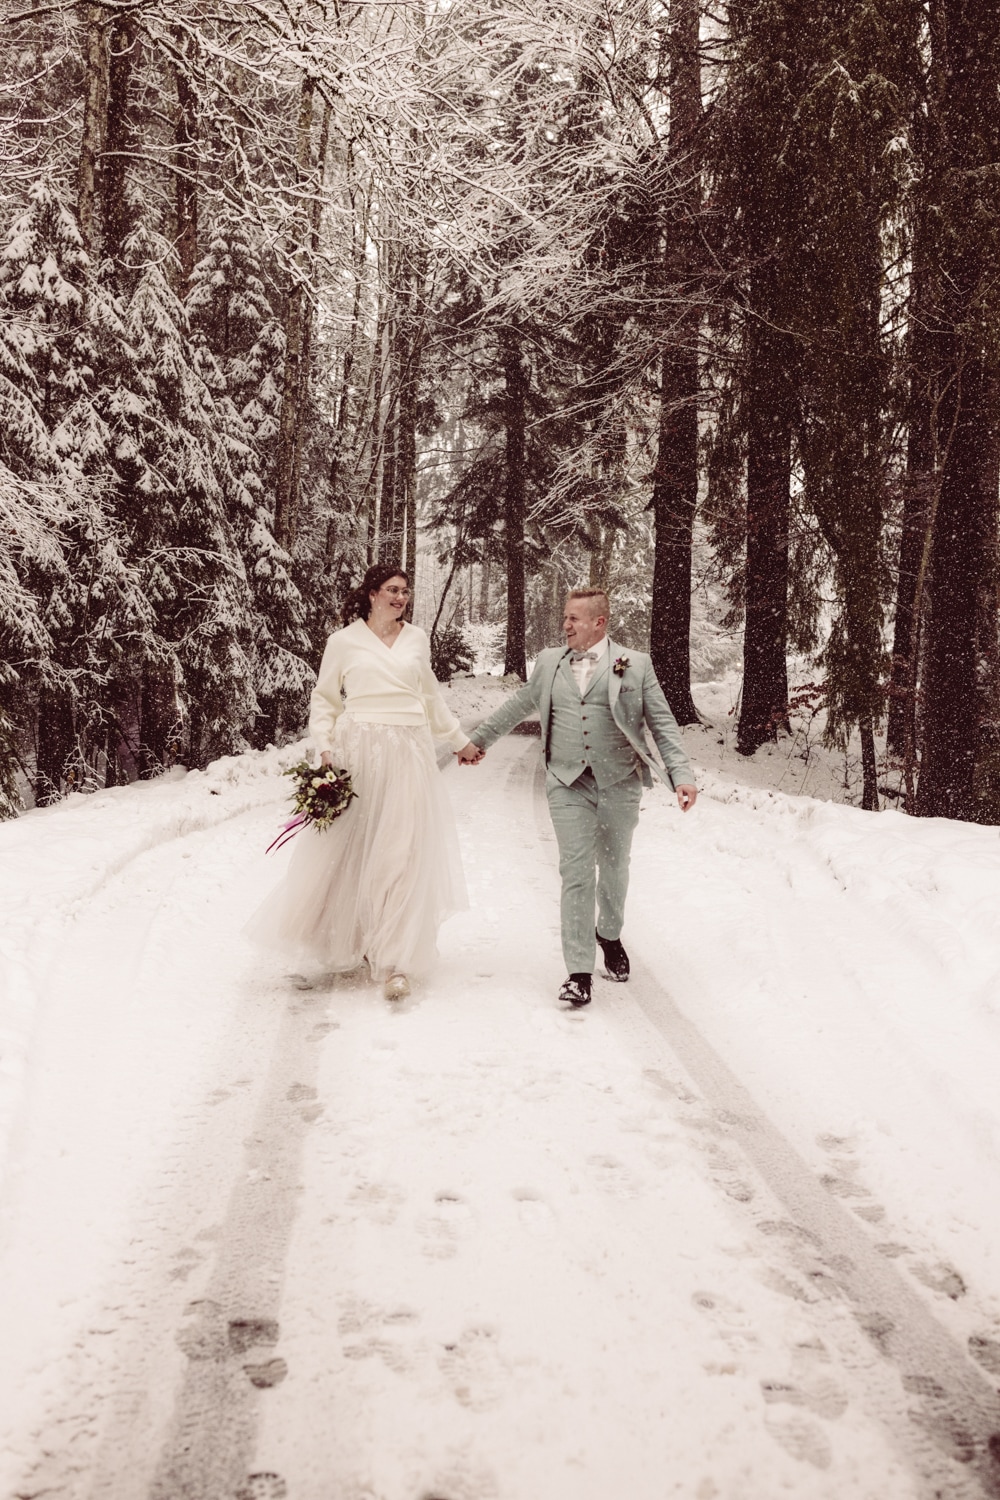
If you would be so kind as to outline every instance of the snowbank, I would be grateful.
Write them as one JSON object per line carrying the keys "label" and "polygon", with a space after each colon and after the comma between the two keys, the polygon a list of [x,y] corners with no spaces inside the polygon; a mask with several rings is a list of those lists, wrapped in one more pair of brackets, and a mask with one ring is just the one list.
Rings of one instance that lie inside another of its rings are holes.
{"label": "snowbank", "polygon": [[81,905],[139,855],[155,846],[222,823],[265,801],[280,802],[288,792],[278,773],[300,756],[301,743],[276,750],[224,757],[201,772],[175,768],[159,778],[92,794],[71,795],[55,806],[33,810],[0,825],[0,1186],[3,1182],[7,1139],[12,1126],[28,1057],[35,1011],[44,996],[48,963],[60,931]]}

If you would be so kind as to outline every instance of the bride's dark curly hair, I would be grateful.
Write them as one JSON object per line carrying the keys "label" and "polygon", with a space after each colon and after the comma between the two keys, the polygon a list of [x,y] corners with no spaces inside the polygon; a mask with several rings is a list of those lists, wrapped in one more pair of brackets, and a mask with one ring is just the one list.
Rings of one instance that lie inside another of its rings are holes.
{"label": "bride's dark curly hair", "polygon": [[361,583],[348,594],[343,611],[343,618],[345,626],[357,619],[367,620],[371,609],[370,594],[376,592],[392,577],[402,577],[409,587],[409,577],[402,567],[393,563],[381,562],[368,568]]}

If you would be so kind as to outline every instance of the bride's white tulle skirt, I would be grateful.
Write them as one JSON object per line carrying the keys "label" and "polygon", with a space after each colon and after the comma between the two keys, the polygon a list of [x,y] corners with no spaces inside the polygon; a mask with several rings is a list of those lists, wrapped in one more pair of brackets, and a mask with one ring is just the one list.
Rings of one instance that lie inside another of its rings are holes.
{"label": "bride's white tulle skirt", "polygon": [[357,969],[366,958],[373,978],[380,981],[397,971],[414,977],[426,973],[435,959],[438,927],[447,916],[468,906],[452,808],[436,762],[430,728],[381,724],[354,719],[345,713],[338,722],[332,761],[349,770],[357,796],[345,813],[323,833],[308,827],[294,837],[287,875],[246,927],[247,934],[258,943],[336,973]]}

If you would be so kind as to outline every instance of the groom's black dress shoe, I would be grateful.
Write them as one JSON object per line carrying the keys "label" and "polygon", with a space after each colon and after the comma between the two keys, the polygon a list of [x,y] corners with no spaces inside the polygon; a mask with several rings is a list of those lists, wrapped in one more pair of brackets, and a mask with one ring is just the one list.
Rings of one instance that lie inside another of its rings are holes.
{"label": "groom's black dress shoe", "polygon": [[587,973],[575,973],[569,975],[563,984],[559,993],[559,1001],[567,1003],[576,1009],[591,1003],[591,975]]}
{"label": "groom's black dress shoe", "polygon": [[629,958],[620,940],[606,940],[596,933],[597,940],[602,950],[606,969],[607,977],[618,982],[626,982],[630,974]]}

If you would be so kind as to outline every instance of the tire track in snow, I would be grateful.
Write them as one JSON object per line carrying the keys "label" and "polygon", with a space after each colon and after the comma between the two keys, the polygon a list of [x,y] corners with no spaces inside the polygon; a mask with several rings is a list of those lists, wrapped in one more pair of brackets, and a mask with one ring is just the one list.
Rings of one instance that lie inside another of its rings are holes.
{"label": "tire track in snow", "polygon": [[[322,1019],[327,995],[273,995],[280,1017],[268,1013],[273,996],[265,989],[237,993],[220,1025],[199,1038],[212,1049],[214,1092],[196,1102],[182,1093],[179,1138],[151,1178],[138,1181],[130,1239],[94,1313],[76,1335],[75,1350],[65,1359],[59,1408],[44,1418],[35,1459],[14,1494],[22,1500],[45,1493],[132,1500],[143,1494],[163,1500],[226,1500],[243,1492],[272,1500],[261,1476],[249,1475],[261,1402],[284,1377],[278,1313],[287,1249],[297,1206],[300,1158],[306,1133],[321,1111],[314,1088],[318,1045],[330,1026]],[[158,943],[148,957],[150,928],[173,919],[176,850],[158,846],[146,853],[154,862],[146,928],[137,933],[134,892],[116,900],[113,890],[98,917],[94,953],[119,930],[115,951],[135,948],[122,974],[92,976],[91,983],[145,992],[150,968],[158,968],[160,987],[200,982],[182,945],[175,964]],[[194,1301],[178,1302],[179,1286],[202,1260],[209,1277]],[[96,1332],[125,1344],[103,1359],[88,1357]],[[232,1073],[250,1073],[237,1083],[253,1089],[254,1104],[244,1113]],[[214,1109],[229,1098],[233,1112],[221,1123]],[[226,932],[231,925],[208,897],[214,918]],[[211,844],[211,858],[226,862],[226,845]],[[102,1031],[98,1040],[106,1053],[117,1038]],[[116,1005],[101,1024],[126,1020]],[[134,1036],[123,1056],[138,1063]],[[247,833],[234,830],[241,857]],[[168,1390],[178,1368],[183,1371],[175,1391]],[[155,1051],[141,1062],[156,1067]],[[61,961],[72,967],[74,948]],[[85,1076],[75,1081],[86,1093]]]}
{"label": "tire track in snow", "polygon": [[[773,1124],[732,1070],[643,964],[634,961],[627,991],[615,988],[615,998],[632,1003],[609,1012],[644,1054],[665,1042],[714,1113],[728,1140],[737,1144],[764,1183],[790,1214],[787,1225],[753,1223],[758,1234],[808,1238],[823,1263],[827,1292],[835,1291],[850,1305],[856,1323],[882,1359],[875,1376],[884,1376],[886,1364],[896,1373],[889,1381],[859,1371],[871,1410],[894,1431],[935,1498],[955,1500],[970,1487],[993,1500],[1000,1496],[1000,1395],[980,1369],[822,1183],[800,1154]],[[521,763],[519,781],[532,796],[537,830],[556,861],[555,842],[547,812],[544,768],[540,759]],[[913,1411],[911,1398],[922,1398],[923,1407]]]}
{"label": "tire track in snow", "polygon": [[[149,1500],[212,1500],[237,1495],[271,1497],[282,1493],[279,1476],[248,1474],[255,1444],[260,1392],[283,1381],[287,1369],[275,1350],[280,1343],[279,1311],[286,1257],[296,1213],[302,1145],[313,1115],[310,1103],[315,1096],[317,1022],[321,1022],[320,999],[307,996],[288,1007],[275,1046],[242,1165],[223,1220],[213,1271],[204,1295],[190,1304],[177,1340],[189,1361],[174,1407],[173,1420],[148,1491]],[[108,1495],[108,1478],[97,1467],[92,1488],[93,1495]],[[120,1457],[113,1467],[120,1478]]]}

